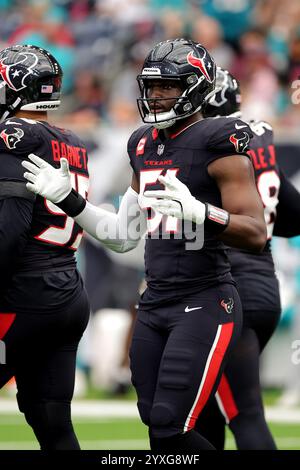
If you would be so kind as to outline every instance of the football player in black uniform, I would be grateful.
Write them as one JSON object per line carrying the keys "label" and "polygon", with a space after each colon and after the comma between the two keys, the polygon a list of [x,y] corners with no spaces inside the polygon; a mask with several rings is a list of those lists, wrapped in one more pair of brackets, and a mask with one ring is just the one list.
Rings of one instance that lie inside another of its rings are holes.
{"label": "football player in black uniform", "polygon": [[215,64],[205,47],[188,40],[178,39],[161,42],[151,50],[138,77],[141,93],[138,104],[145,125],[133,133],[128,142],[128,152],[133,171],[132,185],[123,198],[118,214],[107,215],[104,211],[85,202],[70,186],[66,159],[62,161],[59,171],[33,154],[23,165],[27,168],[28,189],[43,195],[65,209],[85,230],[114,249],[125,251],[136,245],[137,240],[130,231],[133,226],[132,214],[135,210],[139,217],[134,222],[143,222],[142,211],[148,215],[148,233],[145,252],[147,288],[141,298],[131,348],[132,380],[138,394],[138,407],[142,421],[149,427],[151,450],[169,452],[195,451],[214,448],[209,442],[192,429],[210,395],[215,393],[227,355],[238,337],[241,326],[241,305],[232,279],[223,241],[230,245],[260,251],[266,243],[266,229],[263,217],[263,208],[255,186],[252,165],[246,152],[252,133],[248,125],[239,119],[203,120],[200,112],[202,105],[214,91],[215,77]]}
{"label": "football player in black uniform", "polygon": [[[268,233],[268,241],[262,253],[255,253],[231,247],[228,252],[232,275],[236,282],[243,309],[243,325],[242,334],[232,354],[221,379],[216,398],[220,408],[235,438],[238,449],[261,450],[277,449],[265,419],[259,377],[259,356],[272,335],[278,323],[281,310],[279,288],[274,266],[270,245],[275,223],[275,234],[286,237],[299,234],[299,221],[293,222],[298,215],[299,194],[278,168],[274,144],[272,127],[264,121],[250,121],[249,125],[253,133],[248,152],[253,164],[257,188],[264,206],[265,219]],[[234,116],[241,117],[240,105],[241,97],[238,82],[229,72],[218,68],[216,86],[219,90],[206,105],[203,111],[205,117]],[[216,447],[223,448],[225,422],[217,411],[213,399],[198,420],[196,428],[215,443]],[[290,215],[294,209],[294,217]]]}
{"label": "football player in black uniform", "polygon": [[21,162],[30,151],[34,151],[56,166],[62,155],[69,160],[73,185],[85,198],[88,186],[87,152],[80,140],[71,132],[50,125],[47,120],[47,110],[59,108],[62,71],[57,61],[46,50],[33,46],[16,45],[0,51],[0,84],[1,96],[0,113],[1,117],[0,132],[0,292],[0,339],[4,342],[6,351],[6,364],[0,364],[0,387],[14,375],[18,390],[17,397],[19,408],[34,431],[42,450],[79,449],[79,445],[72,426],[70,406],[74,385],[76,350],[89,316],[89,305],[80,275],[76,269],[75,252],[82,236],[82,229],[59,208],[41,196],[31,197],[26,189]]}

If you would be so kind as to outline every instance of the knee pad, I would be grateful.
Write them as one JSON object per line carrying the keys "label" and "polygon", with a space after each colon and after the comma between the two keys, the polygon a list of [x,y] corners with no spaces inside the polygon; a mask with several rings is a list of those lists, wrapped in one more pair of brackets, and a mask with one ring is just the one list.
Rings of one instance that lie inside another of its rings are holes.
{"label": "knee pad", "polygon": [[34,423],[32,424],[37,425],[41,428],[48,429],[49,432],[59,432],[60,429],[63,429],[71,423],[71,413],[69,404],[52,402],[44,402],[46,403],[37,404],[27,407],[25,407],[24,412],[25,417],[29,424]]}
{"label": "knee pad", "polygon": [[71,412],[69,403],[51,402],[44,402],[46,403],[30,404],[22,403],[21,407],[27,422],[32,428],[41,446],[42,450],[75,449],[76,449],[76,441],[71,420]]}
{"label": "knee pad", "polygon": [[158,403],[153,406],[153,407],[150,414],[150,421],[151,427],[162,426],[168,426],[172,424],[174,422],[175,414],[173,410],[169,404],[165,403]]}
{"label": "knee pad", "polygon": [[141,420],[147,426],[149,426],[150,422],[150,416],[151,408],[152,404],[148,402],[142,401],[138,401],[137,405]]}
{"label": "knee pad", "polygon": [[63,428],[71,422],[71,415],[70,404],[65,403],[49,402],[34,404],[29,405],[23,404],[23,408],[22,410],[29,425],[37,425],[41,428],[49,429],[49,431],[54,430],[57,432],[61,428]]}

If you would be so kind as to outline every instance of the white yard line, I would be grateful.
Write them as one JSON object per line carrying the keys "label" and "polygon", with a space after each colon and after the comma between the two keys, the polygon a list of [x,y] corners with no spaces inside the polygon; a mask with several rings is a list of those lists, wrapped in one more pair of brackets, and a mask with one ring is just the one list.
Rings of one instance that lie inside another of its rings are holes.
{"label": "white yard line", "polygon": [[265,415],[268,422],[280,423],[299,424],[300,424],[300,409],[298,408],[293,408],[279,407],[276,406],[272,407],[267,407],[265,410]]}
{"label": "white yard line", "polygon": [[[85,400],[87,401],[79,400],[74,400],[72,404],[72,417],[79,417],[102,418],[139,418],[137,407],[135,402],[108,400]],[[0,425],[1,423],[1,415],[10,414],[19,412],[16,401],[15,399],[0,399]]]}
{"label": "white yard line", "polygon": [[[109,400],[105,401],[95,400],[74,400],[72,407],[72,415],[74,419],[80,421],[86,418],[98,420],[112,419],[133,418],[139,419],[136,403],[134,402]],[[266,417],[268,421],[276,423],[283,423],[300,424],[300,408],[287,408],[274,406],[274,407],[266,407]],[[9,422],[10,420],[5,420],[5,415],[10,415],[19,412],[15,399],[7,399],[2,398],[0,401],[0,426],[3,421]]]}

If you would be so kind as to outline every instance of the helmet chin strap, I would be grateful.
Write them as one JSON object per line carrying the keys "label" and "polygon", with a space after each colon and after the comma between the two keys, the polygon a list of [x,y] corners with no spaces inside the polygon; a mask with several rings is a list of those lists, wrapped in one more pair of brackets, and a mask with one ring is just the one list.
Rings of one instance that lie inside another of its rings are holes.
{"label": "helmet chin strap", "polygon": [[173,119],[172,120],[160,122],[155,122],[152,126],[159,130],[161,129],[165,129],[170,127],[174,125],[176,121],[177,120]]}
{"label": "helmet chin strap", "polygon": [[171,110],[167,112],[159,113],[156,115],[150,112],[147,116],[147,122],[145,119],[145,122],[152,124],[155,128],[160,129],[164,129],[172,126],[176,121],[176,115],[173,109],[171,109]]}

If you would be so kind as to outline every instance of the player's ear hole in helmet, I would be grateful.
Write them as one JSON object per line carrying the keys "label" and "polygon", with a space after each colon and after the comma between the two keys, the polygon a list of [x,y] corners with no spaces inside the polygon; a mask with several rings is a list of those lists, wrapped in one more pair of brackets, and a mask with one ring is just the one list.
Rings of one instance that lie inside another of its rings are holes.
{"label": "player's ear hole in helmet", "polygon": [[[204,46],[193,41],[185,39],[176,39],[162,42],[156,45],[150,52],[144,62],[141,73],[137,77],[141,95],[137,100],[138,106],[143,122],[153,124],[153,126],[159,129],[170,127],[178,120],[186,118],[201,110],[204,102],[212,96],[215,85],[216,66],[214,60]],[[150,80],[176,80],[182,90],[180,95],[167,98],[176,102],[169,111],[163,112],[156,112],[155,108],[160,109],[160,102],[165,98],[156,98],[154,108],[149,105],[153,99],[149,99],[147,92],[147,83]]]}
{"label": "player's ear hole in helmet", "polygon": [[13,115],[19,110],[36,111],[44,111],[56,109],[60,106],[60,95],[63,72],[57,60],[46,50],[36,46],[30,45],[15,45],[4,49],[0,53],[0,122]]}
{"label": "player's ear hole in helmet", "polygon": [[215,93],[203,106],[202,113],[204,117],[232,116],[237,117],[241,117],[240,107],[241,105],[241,95],[238,81],[226,70],[225,70],[217,66]]}

